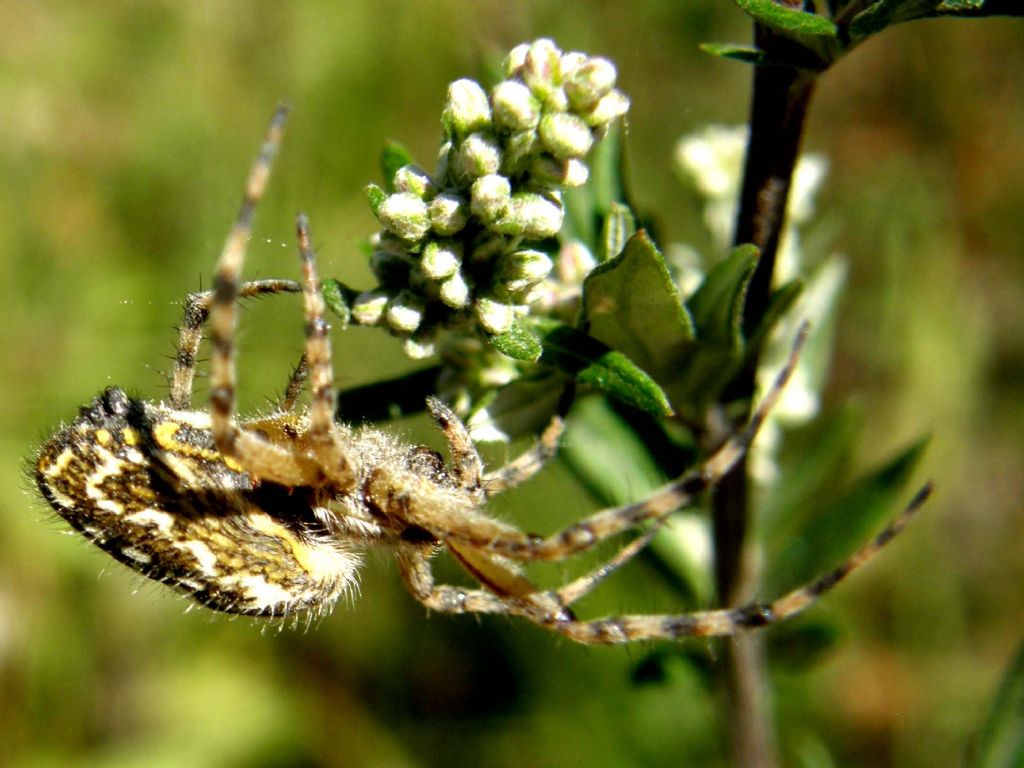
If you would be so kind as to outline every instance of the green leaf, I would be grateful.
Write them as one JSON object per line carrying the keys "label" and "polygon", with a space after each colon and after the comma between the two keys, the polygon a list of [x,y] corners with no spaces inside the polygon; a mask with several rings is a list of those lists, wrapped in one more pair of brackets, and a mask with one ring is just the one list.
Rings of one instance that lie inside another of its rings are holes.
{"label": "green leaf", "polygon": [[351,320],[351,305],[358,292],[348,287],[336,279],[327,278],[322,281],[321,290],[326,305],[335,315],[341,319],[342,329],[346,328]]}
{"label": "green leaf", "polygon": [[438,379],[443,367],[436,365],[395,378],[348,389],[338,393],[336,415],[338,419],[350,422],[388,420],[423,411],[427,397],[436,393]]}
{"label": "green leaf", "polygon": [[761,348],[776,326],[787,314],[794,304],[804,292],[805,284],[801,279],[795,279],[775,289],[769,299],[769,303],[759,325],[752,334],[747,346],[746,352],[747,356],[758,355]]}
{"label": "green leaf", "polygon": [[366,186],[365,189],[371,210],[376,216],[382,205],[387,198],[387,193],[379,186],[371,183]]}
{"label": "green leaf", "polygon": [[863,38],[881,31],[888,27],[898,23],[922,17],[928,14],[940,4],[941,0],[878,0],[853,17],[849,26],[850,36],[855,39]]}
{"label": "green leaf", "polygon": [[404,166],[413,164],[412,155],[403,144],[393,141],[388,141],[382,149],[379,158],[379,162],[385,189],[388,193],[394,192],[393,179],[396,172]]}
{"label": "green leaf", "polygon": [[699,48],[705,52],[715,56],[739,61],[750,64],[763,64],[766,59],[765,53],[759,49],[753,47],[734,44],[725,44],[706,42],[699,44]]}
{"label": "green leaf", "polygon": [[792,7],[778,4],[772,0],[735,0],[736,4],[756,21],[761,24],[788,36],[803,36],[819,38],[834,38],[838,35],[836,26],[827,18]]}
{"label": "green leaf", "polygon": [[686,303],[695,329],[697,342],[681,367],[671,391],[673,401],[679,408],[685,403],[689,415],[697,415],[718,398],[722,389],[733,377],[744,356],[745,344],[742,332],[742,321],[747,287],[754,273],[759,255],[758,249],[751,245],[735,247],[728,257],[715,266],[706,276],[702,284]]}
{"label": "green leaf", "polygon": [[540,362],[565,373],[580,383],[594,387],[618,398],[629,405],[656,415],[667,416],[672,414],[672,409],[664,392],[653,379],[625,355],[589,335],[558,322],[536,319],[532,325],[540,334],[543,351]]}
{"label": "green leaf", "polygon": [[697,338],[702,342],[714,342],[738,351],[743,348],[742,323],[746,292],[760,256],[759,250],[752,243],[734,247],[727,258],[717,264],[706,276],[702,284],[686,303],[696,329]]}
{"label": "green leaf", "polygon": [[619,256],[596,267],[587,277],[583,284],[582,326],[591,336],[624,354],[660,382],[667,384],[675,379],[693,345],[695,335],[693,325],[661,254],[642,230],[629,239]]}
{"label": "green leaf", "polygon": [[517,320],[506,332],[490,336],[489,339],[492,345],[500,352],[506,356],[516,360],[535,362],[541,357],[542,347],[539,340],[522,322]]}
{"label": "green leaf", "polygon": [[970,768],[1018,768],[1024,764],[1024,644],[1022,644],[1007,669],[989,712],[972,759],[968,764]]}
{"label": "green leaf", "polygon": [[605,262],[614,258],[622,252],[628,241],[636,233],[636,222],[631,210],[625,204],[613,202],[607,215],[605,216],[602,229],[601,248],[598,254],[598,262]]}
{"label": "green leaf", "polygon": [[766,582],[778,589],[788,588],[813,578],[840,564],[854,549],[868,540],[873,532],[891,515],[904,485],[926,446],[928,440],[923,438],[879,468],[859,479],[841,499],[816,511],[814,515],[771,562],[775,565],[766,573]]}

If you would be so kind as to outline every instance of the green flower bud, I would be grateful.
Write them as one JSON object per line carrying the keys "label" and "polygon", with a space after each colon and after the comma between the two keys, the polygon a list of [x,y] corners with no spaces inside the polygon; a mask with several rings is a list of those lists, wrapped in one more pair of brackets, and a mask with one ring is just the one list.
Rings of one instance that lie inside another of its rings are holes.
{"label": "green flower bud", "polygon": [[470,208],[473,214],[487,224],[491,224],[499,221],[506,217],[511,207],[511,186],[509,181],[506,177],[495,174],[490,174],[477,179],[471,187],[471,199]]}
{"label": "green flower bud", "polygon": [[396,171],[393,178],[392,185],[395,191],[399,193],[411,193],[422,199],[432,197],[434,188],[433,180],[425,171],[414,165],[406,165]]}
{"label": "green flower bud", "polygon": [[496,140],[490,136],[479,133],[474,133],[466,138],[464,142],[458,147],[455,160],[457,173],[464,179],[474,179],[490,174],[496,173],[501,168],[501,150]]}
{"label": "green flower bud", "polygon": [[424,274],[431,280],[441,280],[449,277],[461,267],[462,245],[454,241],[445,241],[431,240],[424,249],[420,264]]}
{"label": "green flower bud", "polygon": [[430,225],[426,203],[416,195],[407,192],[389,195],[380,206],[377,212],[378,219],[385,228],[405,241],[414,242],[422,238],[429,229]]}
{"label": "green flower bud", "polygon": [[439,289],[439,295],[443,303],[453,309],[460,309],[466,306],[469,300],[470,289],[461,272],[457,271],[441,283]]}
{"label": "green flower bud", "polygon": [[369,326],[378,324],[382,318],[391,295],[381,289],[360,293],[354,300],[351,312],[353,320],[360,325]]}
{"label": "green flower bud", "polygon": [[616,82],[617,74],[614,64],[606,59],[598,57],[588,59],[574,70],[568,77],[563,86],[572,108],[579,112],[589,111],[599,100],[611,92]]}
{"label": "green flower bud", "polygon": [[485,330],[493,334],[503,333],[510,328],[515,319],[514,309],[511,305],[486,297],[480,297],[474,303],[474,311],[478,320]]}
{"label": "green flower bud", "polygon": [[404,333],[410,333],[418,328],[423,319],[424,309],[424,303],[421,297],[408,290],[402,290],[387,303],[385,317],[388,324],[393,330]]}
{"label": "green flower bud", "polygon": [[487,96],[482,87],[471,79],[461,79],[454,82],[449,86],[442,118],[444,124],[454,137],[463,137],[471,133],[489,129],[491,125],[491,111]]}
{"label": "green flower bud", "polygon": [[468,220],[468,212],[466,202],[459,196],[449,193],[442,193],[433,198],[428,207],[428,214],[430,219],[432,231],[441,236],[451,236],[456,234],[464,228]]}
{"label": "green flower bud", "polygon": [[507,80],[498,84],[492,91],[491,98],[494,115],[494,120],[497,126],[509,131],[520,131],[531,130],[537,126],[541,114],[540,104],[523,83],[511,80]]}
{"label": "green flower bud", "polygon": [[561,159],[586,157],[593,143],[593,138],[590,127],[582,118],[570,113],[554,113],[546,115],[541,119],[538,130],[542,144],[555,157]]}

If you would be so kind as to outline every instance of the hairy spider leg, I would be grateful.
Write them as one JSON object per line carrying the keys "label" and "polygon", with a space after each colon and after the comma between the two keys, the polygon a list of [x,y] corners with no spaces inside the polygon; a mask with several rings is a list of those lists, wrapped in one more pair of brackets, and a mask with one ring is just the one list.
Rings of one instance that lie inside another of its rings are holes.
{"label": "hairy spider leg", "polygon": [[250,170],[241,207],[220,256],[213,281],[213,297],[210,313],[211,338],[210,409],[212,436],[219,452],[225,457],[241,463],[247,471],[260,478],[288,486],[313,485],[322,475],[315,461],[274,444],[256,432],[239,428],[235,420],[235,382],[234,339],[240,275],[251,230],[255,209],[265,190],[274,158],[279,148],[288,111],[287,107],[279,106],[273,115],[259,155]]}
{"label": "hairy spider leg", "polygon": [[786,362],[743,430],[730,438],[705,462],[654,492],[644,500],[624,506],[602,510],[547,537],[524,533],[487,518],[471,517],[458,510],[436,509],[425,515],[413,506],[407,510],[409,522],[422,527],[443,542],[457,541],[519,561],[560,561],[587,550],[609,537],[622,533],[646,521],[659,520],[676,510],[693,503],[700,494],[715,485],[745,454],[794,371],[807,336],[808,327],[805,323],[798,332]]}
{"label": "hairy spider leg", "polygon": [[306,340],[305,363],[308,368],[311,396],[308,430],[306,436],[325,475],[340,488],[350,488],[355,482],[355,469],[337,435],[334,422],[336,395],[334,387],[328,324],[324,317],[326,306],[321,293],[315,254],[311,247],[308,220],[304,215],[299,215],[296,224],[303,272],[303,291],[305,306],[305,332]]}
{"label": "hairy spider leg", "polygon": [[[180,328],[171,380],[170,406],[185,411],[190,408],[198,352],[203,336],[202,329],[209,315],[214,299],[214,291],[202,291],[188,294]],[[239,287],[238,298],[243,299],[278,293],[299,293],[302,289],[296,281],[281,279],[263,279],[244,283]]]}

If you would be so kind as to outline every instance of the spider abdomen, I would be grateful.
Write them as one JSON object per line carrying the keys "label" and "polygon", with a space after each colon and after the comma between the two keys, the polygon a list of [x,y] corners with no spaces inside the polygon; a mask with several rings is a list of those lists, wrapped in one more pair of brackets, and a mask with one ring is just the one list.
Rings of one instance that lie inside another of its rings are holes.
{"label": "spider abdomen", "polygon": [[326,612],[354,584],[360,557],[342,547],[317,518],[313,489],[293,489],[255,482],[241,467],[215,450],[206,413],[176,410],[128,397],[122,390],[110,388],[84,407],[76,420],[60,429],[40,450],[34,476],[42,495],[60,516],[107,553],[147,577],[166,584],[213,609],[224,612],[268,616]]}

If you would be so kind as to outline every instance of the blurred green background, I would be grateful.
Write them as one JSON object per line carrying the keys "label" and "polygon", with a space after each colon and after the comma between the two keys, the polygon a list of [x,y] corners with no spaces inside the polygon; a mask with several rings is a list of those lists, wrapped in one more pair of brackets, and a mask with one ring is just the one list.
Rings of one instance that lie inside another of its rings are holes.
{"label": "blurred green background", "polygon": [[[244,175],[275,102],[287,98],[296,108],[249,254],[248,275],[297,276],[291,220],[299,208],[310,214],[325,273],[359,286],[370,282],[358,245],[376,227],[361,188],[378,177],[376,154],[386,138],[402,140],[429,167],[439,139],[439,111],[448,81],[481,74],[481,61],[538,36],[614,60],[632,102],[630,140],[634,193],[668,239],[698,239],[699,208],[674,177],[669,160],[677,136],[712,122],[737,123],[746,118],[749,70],[697,52],[697,41],[747,41],[747,20],[726,0],[626,3],[171,2],[33,3],[15,0],[0,5],[0,360],[0,764],[16,766],[201,766],[722,765],[727,737],[698,671],[669,659],[659,680],[636,683],[633,672],[657,646],[582,649],[518,621],[427,616],[403,590],[387,556],[369,557],[360,598],[306,631],[263,629],[254,622],[212,616],[147,583],[66,532],[35,497],[23,467],[35,444],[104,386],[115,383],[145,397],[161,397],[183,295],[205,284],[236,208]],[[828,155],[833,167],[819,202],[821,222],[851,265],[828,404],[860,403],[866,427],[851,467],[868,467],[926,432],[934,436],[918,476],[934,478],[939,492],[913,528],[874,564],[813,610],[840,630],[839,642],[810,668],[775,670],[774,700],[786,762],[805,765],[929,766],[959,764],[1024,628],[1024,225],[1024,24],[995,20],[917,23],[885,32],[824,77],[812,111],[805,148]],[[284,297],[250,304],[243,313],[240,369],[243,410],[259,407],[281,387],[302,343],[299,303]],[[506,517],[546,531],[593,508],[557,465],[498,506]],[[374,332],[335,333],[336,375],[344,387],[409,370],[397,347]],[[678,610],[652,570],[630,567],[592,610]],[[429,436],[420,420],[394,427]]]}

